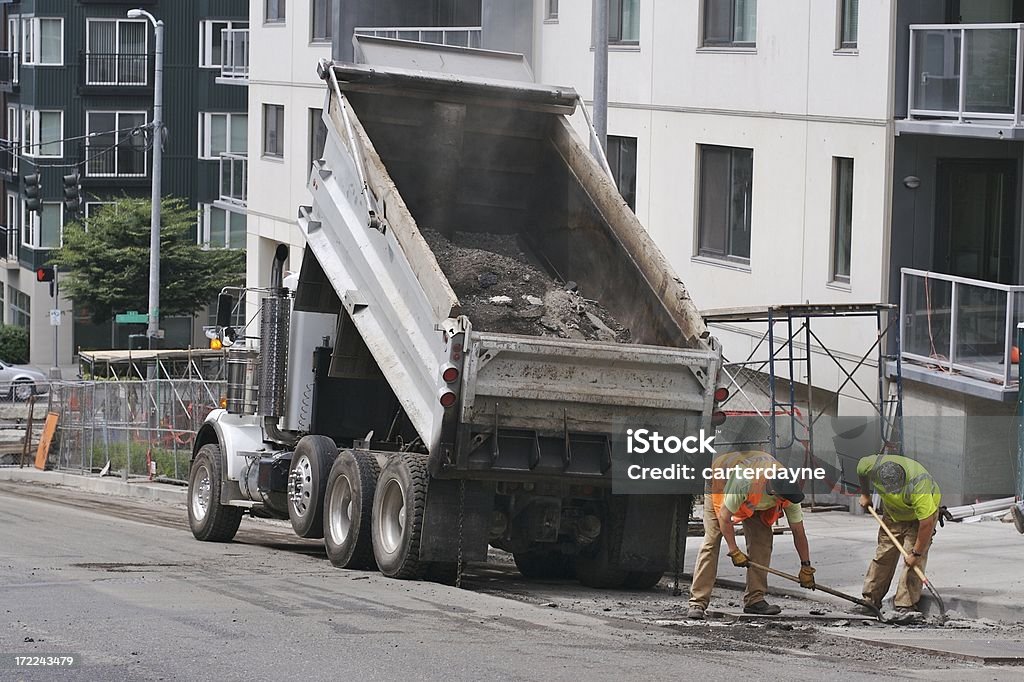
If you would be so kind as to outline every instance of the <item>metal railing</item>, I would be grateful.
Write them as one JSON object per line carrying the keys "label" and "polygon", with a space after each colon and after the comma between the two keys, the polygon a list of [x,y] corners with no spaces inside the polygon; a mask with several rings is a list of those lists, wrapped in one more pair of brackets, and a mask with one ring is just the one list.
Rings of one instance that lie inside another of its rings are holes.
{"label": "metal railing", "polygon": [[1024,285],[1008,285],[912,269],[902,268],[901,273],[901,310],[900,347],[903,360],[935,366],[939,371],[960,373],[1001,384],[1005,389],[1018,384],[1017,364],[1012,361],[1014,353],[1014,331],[1018,322],[1024,321]]}
{"label": "metal railing", "polygon": [[105,141],[99,138],[92,139],[83,146],[85,174],[88,177],[103,177],[136,178],[147,176],[147,155],[145,135],[140,132],[138,138],[138,142],[125,142],[113,147],[110,140]]}
{"label": "metal railing", "polygon": [[242,207],[246,207],[247,197],[247,156],[231,153],[220,153],[220,169],[219,173],[220,181],[220,200],[229,203]]}
{"label": "metal railing", "polygon": [[911,34],[909,62],[908,113],[911,118],[936,118],[955,119],[959,121],[974,120],[1010,121],[1015,126],[1023,125],[1022,96],[1024,88],[1024,23],[1001,24],[919,24],[910,26]]}
{"label": "metal railing", "polygon": [[482,46],[482,27],[364,27],[355,29],[354,34],[359,35],[406,40],[434,44],[478,48]]}
{"label": "metal railing", "polygon": [[20,53],[16,51],[2,51],[0,54],[0,83],[10,86],[19,84],[20,70]]}
{"label": "metal railing", "polygon": [[221,78],[230,79],[247,80],[249,75],[250,61],[250,42],[249,29],[222,29],[221,65]]}
{"label": "metal railing", "polygon": [[147,86],[149,82],[149,56],[145,54],[90,53],[83,53],[84,71],[84,84],[92,86]]}

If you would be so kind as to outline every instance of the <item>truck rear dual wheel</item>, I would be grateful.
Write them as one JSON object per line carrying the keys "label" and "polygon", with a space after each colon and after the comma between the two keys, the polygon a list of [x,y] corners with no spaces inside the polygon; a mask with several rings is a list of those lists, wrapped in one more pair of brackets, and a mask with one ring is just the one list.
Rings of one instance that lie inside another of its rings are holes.
{"label": "truck rear dual wheel", "polygon": [[404,579],[416,579],[424,576],[429,567],[427,563],[420,561],[419,554],[428,483],[427,458],[421,455],[405,453],[394,457],[385,465],[378,480],[373,502],[372,523],[372,537],[373,553],[381,573],[389,577]]}
{"label": "truck rear dual wheel", "polygon": [[190,469],[188,494],[188,514],[189,524],[195,538],[202,541],[219,542],[230,542],[236,534],[245,510],[239,507],[221,505],[221,482],[223,478],[223,465],[220,447],[215,444],[206,444],[199,449]]}
{"label": "truck rear dual wheel", "polygon": [[338,454],[338,449],[333,440],[324,436],[308,435],[299,440],[292,458],[287,487],[289,519],[294,531],[298,536],[309,539],[323,537],[324,528],[323,515],[324,498],[327,480],[333,464]]}
{"label": "truck rear dual wheel", "polygon": [[372,519],[374,495],[380,471],[376,458],[369,453],[346,450],[338,455],[327,478],[323,515],[323,528],[326,551],[329,559],[336,567],[356,569],[371,569],[376,567],[373,551],[372,534]]}

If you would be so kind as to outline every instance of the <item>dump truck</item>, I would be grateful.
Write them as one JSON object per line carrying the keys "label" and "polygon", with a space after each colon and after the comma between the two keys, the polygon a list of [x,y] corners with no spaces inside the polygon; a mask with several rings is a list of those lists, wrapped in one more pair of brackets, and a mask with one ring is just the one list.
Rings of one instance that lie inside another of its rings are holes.
{"label": "dump truck", "polygon": [[[613,461],[627,429],[640,424],[649,429],[710,428],[722,355],[683,285],[611,181],[604,156],[592,154],[569,120],[582,104],[574,89],[402,68],[323,62],[325,150],[311,168],[308,184],[312,204],[297,208],[297,223],[306,241],[299,272],[285,275],[288,247],[278,247],[268,288],[222,293],[216,332],[228,347],[226,408],[212,411],[195,438],[189,481],[188,519],[198,540],[231,541],[244,514],[289,520],[297,536],[323,539],[329,559],[341,568],[377,570],[394,579],[449,577],[466,562],[486,560],[490,546],[510,552],[525,577],[575,576],[587,586],[650,588],[664,575],[684,535],[691,497],[684,494],[615,494]],[[445,234],[482,232],[512,236],[559,282],[571,283],[582,297],[597,300],[629,330],[631,343],[522,335],[475,329],[423,233],[429,228]],[[241,294],[261,297],[258,338],[230,325],[230,307]]]}

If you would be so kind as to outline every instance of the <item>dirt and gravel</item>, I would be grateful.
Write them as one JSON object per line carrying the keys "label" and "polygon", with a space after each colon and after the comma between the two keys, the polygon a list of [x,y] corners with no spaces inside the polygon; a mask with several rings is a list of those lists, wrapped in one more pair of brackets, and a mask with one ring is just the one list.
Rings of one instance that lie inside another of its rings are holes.
{"label": "dirt and gravel", "polygon": [[423,234],[460,301],[463,314],[470,318],[475,330],[526,335],[625,343],[630,342],[630,332],[613,317],[598,301],[591,299],[573,282],[559,282],[547,274],[540,263],[526,252],[515,235],[457,232],[449,239],[437,231],[425,230]]}

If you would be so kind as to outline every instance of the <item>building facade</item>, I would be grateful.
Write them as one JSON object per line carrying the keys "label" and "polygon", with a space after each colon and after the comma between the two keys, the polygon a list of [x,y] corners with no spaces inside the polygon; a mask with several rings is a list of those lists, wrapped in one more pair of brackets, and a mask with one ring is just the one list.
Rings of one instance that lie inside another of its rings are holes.
{"label": "building facade", "polygon": [[[147,18],[127,18],[127,10],[138,6],[165,22],[163,195],[185,198],[198,211],[196,239],[213,247],[244,247],[244,167],[247,150],[247,98],[245,89],[221,85],[227,30],[245,28],[248,17],[246,0],[202,0],[187,3],[164,0],[26,0],[4,3],[5,51],[0,54],[0,89],[4,94],[4,152],[0,170],[3,186],[3,264],[0,275],[4,298],[2,322],[29,327],[32,364],[52,366],[56,339],[58,364],[68,364],[78,349],[127,347],[130,335],[144,332],[143,326],[92,325],[86,310],[74,310],[69,300],[50,298],[49,285],[36,282],[35,269],[47,263],[53,249],[60,247],[63,226],[75,218],[63,209],[63,176],[79,172],[85,201],[85,219],[100,206],[122,196],[150,198],[153,135],[148,125],[153,115],[154,31]],[[202,342],[205,317],[162,320],[167,345],[180,347]],[[44,207],[41,214],[26,211],[22,194],[25,177],[39,173]],[[60,327],[51,326],[51,310],[61,310]]]}

